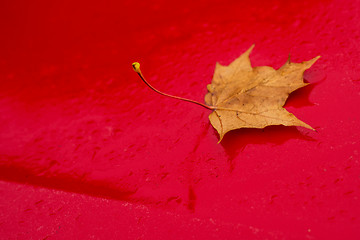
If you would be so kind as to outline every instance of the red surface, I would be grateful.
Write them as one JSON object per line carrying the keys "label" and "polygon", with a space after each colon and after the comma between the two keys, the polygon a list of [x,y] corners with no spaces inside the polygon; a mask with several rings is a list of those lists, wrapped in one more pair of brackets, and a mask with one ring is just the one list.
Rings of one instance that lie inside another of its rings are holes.
{"label": "red surface", "polygon": [[[105,1],[101,3],[85,1],[47,1],[23,2],[14,0],[0,3],[1,34],[0,43],[0,164],[1,188],[0,236],[5,239],[63,239],[80,238],[121,239],[212,239],[360,239],[360,164],[359,160],[360,132],[359,120],[360,86],[359,44],[360,38],[360,1],[181,1],[173,3],[158,0],[144,3],[131,1]],[[216,60],[227,65],[253,43],[257,44],[251,56],[253,66],[268,65],[279,68],[291,53],[293,61],[300,62],[321,55],[321,59],[305,73],[305,78],[311,85],[292,94],[286,108],[318,131],[314,132],[302,128],[275,126],[262,130],[246,129],[230,132],[219,145],[216,130],[210,126],[207,116],[210,112],[197,106],[169,99],[151,92],[131,69],[131,63],[136,60],[142,63],[142,71],[151,83],[164,92],[202,101],[211,80]]]}

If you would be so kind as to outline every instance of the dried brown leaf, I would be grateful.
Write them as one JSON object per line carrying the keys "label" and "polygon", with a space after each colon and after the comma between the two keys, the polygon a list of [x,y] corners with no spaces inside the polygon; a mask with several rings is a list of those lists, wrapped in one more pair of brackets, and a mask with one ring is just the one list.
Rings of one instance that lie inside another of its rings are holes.
{"label": "dried brown leaf", "polygon": [[223,66],[218,63],[216,65],[212,83],[207,86],[208,92],[205,97],[205,101],[207,105],[214,107],[215,110],[209,115],[209,119],[212,125],[220,135],[219,143],[226,133],[234,129],[247,128],[263,128],[270,125],[301,126],[312,130],[312,127],[298,119],[283,107],[290,93],[308,84],[303,82],[303,73],[315,63],[319,56],[307,61],[300,63],[293,63],[289,59],[280,69],[276,70],[268,66],[252,67],[250,62],[249,55],[254,47],[254,44],[248,50],[235,60],[229,66]]}

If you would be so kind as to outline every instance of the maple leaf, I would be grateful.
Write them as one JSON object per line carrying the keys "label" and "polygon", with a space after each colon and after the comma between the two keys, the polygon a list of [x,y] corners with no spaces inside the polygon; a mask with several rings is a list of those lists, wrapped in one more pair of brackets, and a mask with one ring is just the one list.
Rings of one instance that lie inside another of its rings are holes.
{"label": "maple leaf", "polygon": [[289,59],[280,69],[276,70],[268,66],[252,67],[250,62],[249,55],[254,47],[254,44],[248,50],[235,60],[229,66],[222,66],[217,62],[212,83],[207,86],[208,92],[205,97],[205,103],[214,107],[214,111],[209,115],[209,119],[212,125],[217,131],[220,137],[219,143],[226,133],[234,129],[247,128],[263,128],[270,125],[301,126],[306,128],[313,129],[312,127],[298,119],[283,107],[290,93],[308,84],[303,82],[303,73],[315,63],[319,56],[307,61],[300,63],[293,63]]}
{"label": "maple leaf", "polygon": [[312,127],[298,119],[283,107],[290,93],[308,84],[303,82],[303,75],[304,71],[312,66],[320,56],[316,57],[311,60],[300,63],[294,63],[288,60],[280,69],[276,70],[268,66],[252,67],[249,56],[254,46],[253,44],[248,50],[235,60],[228,66],[222,66],[217,62],[212,83],[207,86],[208,92],[205,97],[205,104],[192,100],[164,93],[158,90],[148,83],[142,74],[140,69],[140,65],[137,61],[132,64],[133,68],[147,86],[156,92],[162,95],[180,100],[197,104],[213,111],[209,116],[210,122],[219,134],[220,138],[219,142],[223,139],[224,135],[231,130],[243,128],[263,128],[270,125],[301,126],[306,128],[313,129]]}

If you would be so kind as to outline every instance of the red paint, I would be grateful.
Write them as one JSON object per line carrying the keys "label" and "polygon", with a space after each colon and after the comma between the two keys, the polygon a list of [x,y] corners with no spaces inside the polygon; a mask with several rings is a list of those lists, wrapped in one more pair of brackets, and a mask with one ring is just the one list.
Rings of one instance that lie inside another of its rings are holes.
{"label": "red paint", "polygon": [[[0,73],[0,160],[1,192],[0,235],[10,239],[89,238],[168,239],[171,231],[177,239],[236,239],[240,237],[247,239],[358,239],[360,235],[360,187],[359,136],[360,70],[358,44],[360,37],[360,1],[258,1],[253,2],[225,1],[182,1],[170,4],[167,0],[136,4],[132,1],[113,2],[63,1],[59,3],[46,1],[31,2],[13,1],[1,4]],[[218,137],[207,118],[209,111],[198,106],[163,97],[149,90],[132,70],[131,63],[139,60],[145,77],[159,90],[202,102],[216,62],[229,64],[253,43],[257,44],[250,58],[254,66],[269,65],[277,68],[285,62],[290,52],[294,62],[308,60],[320,54],[322,58],[305,73],[305,78],[311,85],[292,94],[286,108],[318,131],[312,132],[306,129],[276,126],[262,130],[246,129],[230,132],[219,145]]]}

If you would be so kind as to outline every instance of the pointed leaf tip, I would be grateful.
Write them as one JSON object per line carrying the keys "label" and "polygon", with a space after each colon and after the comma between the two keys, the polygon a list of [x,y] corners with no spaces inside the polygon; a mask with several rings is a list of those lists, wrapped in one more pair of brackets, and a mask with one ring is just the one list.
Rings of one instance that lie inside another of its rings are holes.
{"label": "pointed leaf tip", "polygon": [[317,56],[312,59],[308,61],[310,62],[315,62],[322,56]]}
{"label": "pointed leaf tip", "polygon": [[322,56],[318,56],[308,61],[304,62],[307,70],[309,68]]}
{"label": "pointed leaf tip", "polygon": [[251,53],[255,46],[255,44],[252,44],[249,48],[245,53],[249,55]]}

